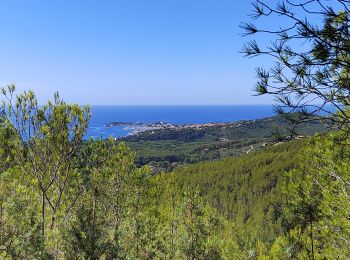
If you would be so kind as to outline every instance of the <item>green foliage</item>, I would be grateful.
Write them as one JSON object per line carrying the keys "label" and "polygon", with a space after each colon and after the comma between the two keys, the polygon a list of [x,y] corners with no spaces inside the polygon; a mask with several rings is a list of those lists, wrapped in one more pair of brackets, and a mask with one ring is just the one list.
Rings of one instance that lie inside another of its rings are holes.
{"label": "green foliage", "polygon": [[38,107],[35,95],[31,92],[20,95],[14,99],[14,89],[11,85],[3,92],[6,101],[3,107],[5,112],[0,124],[1,155],[4,160],[1,165],[0,180],[0,257],[11,259],[68,259],[72,258],[85,259],[159,259],[164,258],[219,259],[239,252],[238,247],[230,248],[236,243],[231,239],[232,227],[224,234],[228,239],[223,242],[221,238],[221,230],[230,225],[218,212],[206,204],[198,192],[182,190],[165,175],[151,176],[147,167],[137,168],[135,164],[135,154],[122,143],[117,143],[113,139],[83,142],[82,138],[89,119],[88,109],[66,104],[55,95],[55,100],[42,107]]}
{"label": "green foliage", "polygon": [[118,258],[128,255],[140,256],[145,245],[150,239],[141,239],[142,234],[153,235],[151,216],[152,209],[148,169],[137,169],[134,164],[135,156],[124,144],[118,144],[113,140],[83,142],[83,138],[90,116],[89,109],[63,103],[56,94],[53,102],[49,102],[40,108],[33,92],[26,92],[14,98],[14,86],[12,85],[2,91],[4,99],[0,130],[1,145],[0,154],[3,159],[1,166],[0,179],[0,248],[2,256],[10,258],[40,258],[85,257],[93,260],[103,256]]}
{"label": "green foliage", "polygon": [[43,239],[41,232],[40,216],[37,210],[38,206],[38,202],[35,198],[30,188],[26,187],[25,182],[22,182],[22,176],[19,170],[14,169],[0,174],[0,252],[6,258],[10,258],[48,259],[49,257],[45,249]]}
{"label": "green foliage", "polygon": [[[188,129],[176,129],[154,130],[127,137],[122,139],[137,153],[137,163],[139,166],[149,164],[154,172],[165,171],[170,171],[179,165],[196,163],[203,161],[215,160],[227,157],[245,154],[253,151],[262,150],[266,147],[274,144],[282,139],[292,139],[288,136],[292,129],[292,125],[285,119],[278,116],[269,118],[231,123],[221,125],[214,124],[193,129],[198,135],[191,138],[187,137]],[[326,128],[323,126],[321,121],[303,123],[292,131],[297,131],[302,135],[306,136],[315,134],[317,132],[323,132]]]}
{"label": "green foliage", "polygon": [[[133,161],[133,154],[128,151],[122,144],[118,146],[113,140],[104,141],[91,141],[78,152],[78,165],[80,169],[84,174],[84,195],[77,203],[72,222],[68,228],[66,236],[66,249],[69,255],[76,257],[80,256],[95,259],[106,254],[107,250],[113,243],[114,238],[108,227],[115,222],[113,213],[114,205],[125,193],[126,180],[129,178],[128,174],[132,173]],[[121,213],[115,217],[122,218]],[[120,230],[115,228],[116,232]],[[118,184],[115,180],[118,179]]]}
{"label": "green foliage", "polygon": [[287,201],[285,217],[291,225],[298,228],[306,236],[301,236],[297,241],[302,249],[311,257],[312,254],[322,256],[329,258],[337,258],[345,259],[350,257],[349,244],[347,241],[350,236],[349,214],[350,210],[350,204],[348,198],[349,183],[350,177],[349,173],[350,165],[349,157],[348,140],[343,138],[342,133],[338,133],[325,138],[316,138],[311,142],[300,156],[300,163],[296,169],[290,172],[290,177],[286,189]]}
{"label": "green foliage", "polygon": [[252,153],[238,157],[229,158],[213,162],[206,162],[194,165],[176,168],[173,174],[179,185],[185,187],[188,185],[193,188],[198,187],[203,195],[207,198],[210,205],[218,210],[234,223],[236,228],[236,234],[239,242],[242,247],[248,249],[253,247],[254,242],[259,240],[272,243],[275,238],[283,232],[282,225],[282,202],[281,198],[282,188],[285,177],[285,172],[294,167],[296,161],[295,156],[304,143],[300,141],[278,145],[269,148],[261,152]]}
{"label": "green foliage", "polygon": [[71,224],[67,232],[66,237],[66,255],[70,258],[77,258],[78,256],[89,259],[99,259],[99,257],[103,256],[109,247],[109,242],[106,238],[105,231],[103,228],[108,223],[100,223],[105,219],[100,216],[96,216],[96,212],[95,208],[81,206],[77,209],[75,219]]}
{"label": "green foliage", "polygon": [[[264,48],[263,37],[249,42],[243,47],[243,53],[248,57],[265,56],[273,59],[273,65],[267,69],[261,67],[257,69],[257,79],[255,91],[259,95],[273,95],[278,104],[278,112],[287,116],[291,112],[299,116],[292,121],[297,124],[323,117],[321,112],[326,112],[332,122],[343,130],[348,131],[349,115],[346,111],[349,105],[349,64],[350,60],[349,51],[350,38],[349,23],[350,8],[348,0],[321,0],[299,1],[269,1],[253,0],[254,9],[251,16],[253,23],[240,24],[246,35],[254,36],[258,34],[268,37],[270,44]],[[274,23],[269,23],[269,19],[276,20],[280,23],[274,27]],[[254,23],[259,20],[256,25]]]}
{"label": "green foliage", "polygon": [[3,109],[7,109],[0,121],[0,155],[2,159],[0,166],[0,257],[8,259],[303,259],[337,258],[346,259],[350,257],[348,242],[350,235],[349,215],[350,151],[347,144],[349,138],[340,133],[309,139],[276,144],[259,151],[251,151],[243,155],[219,160],[178,167],[171,173],[151,174],[149,167],[136,167],[136,155],[123,142],[119,143],[112,139],[82,141],[89,117],[88,110],[72,105],[67,105],[55,95],[55,101],[38,108],[34,94],[30,92],[19,96],[13,105],[11,99],[14,90],[11,86],[3,94],[11,96]]}

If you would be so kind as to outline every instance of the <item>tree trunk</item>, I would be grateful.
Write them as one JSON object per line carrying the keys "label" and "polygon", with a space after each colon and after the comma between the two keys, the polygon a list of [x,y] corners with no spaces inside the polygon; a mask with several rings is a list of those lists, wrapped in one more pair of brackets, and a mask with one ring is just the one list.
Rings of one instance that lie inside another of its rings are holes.
{"label": "tree trunk", "polygon": [[3,243],[3,236],[4,228],[3,213],[3,202],[1,199],[0,204],[0,245],[4,244]]}
{"label": "tree trunk", "polygon": [[44,239],[45,237],[45,200],[44,191],[42,191],[42,205],[41,216],[42,220],[41,227],[41,233]]}
{"label": "tree trunk", "polygon": [[312,251],[311,249],[312,253],[312,260],[316,259],[314,257],[314,245],[313,230],[313,222],[311,217],[310,222],[310,236],[312,244],[311,245],[312,249],[311,247]]}
{"label": "tree trunk", "polygon": [[54,214],[51,219],[51,223],[50,228],[53,229],[55,224],[55,212],[52,214]]}

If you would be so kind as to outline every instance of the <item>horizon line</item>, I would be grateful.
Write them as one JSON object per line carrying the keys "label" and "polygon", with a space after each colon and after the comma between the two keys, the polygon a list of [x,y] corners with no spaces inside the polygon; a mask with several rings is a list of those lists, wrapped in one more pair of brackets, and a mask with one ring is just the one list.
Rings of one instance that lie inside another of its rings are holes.
{"label": "horizon line", "polygon": [[245,103],[247,104],[241,103],[243,104],[78,104],[84,106],[84,105],[95,106],[272,106],[277,104],[253,104]]}

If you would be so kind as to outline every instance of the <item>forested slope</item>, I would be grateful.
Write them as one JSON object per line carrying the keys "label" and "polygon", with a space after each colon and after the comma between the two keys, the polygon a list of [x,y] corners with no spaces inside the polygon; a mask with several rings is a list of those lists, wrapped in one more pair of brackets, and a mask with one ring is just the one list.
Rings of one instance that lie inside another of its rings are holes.
{"label": "forested slope", "polygon": [[[344,139],[343,132],[287,142],[264,147],[259,151],[254,149],[244,155],[190,165],[176,167],[172,173],[151,174],[148,167],[138,168],[135,164],[135,153],[121,143],[113,139],[84,142],[83,136],[88,126],[89,108],[66,104],[56,95],[54,101],[40,108],[33,92],[26,92],[18,96],[13,105],[14,86],[10,85],[2,93],[9,99],[0,121],[0,202],[0,257],[7,259],[350,259],[349,245],[350,229],[348,213],[350,208],[348,189],[350,181],[349,139]],[[12,120],[10,111],[15,111],[15,124]]]}
{"label": "forested slope", "polygon": [[285,173],[295,165],[297,152],[304,146],[306,140],[299,140],[291,142],[280,144],[273,146],[261,151],[236,157],[227,158],[212,162],[205,162],[197,164],[179,167],[172,173],[175,177],[180,187],[199,187],[200,191],[208,200],[210,204],[216,208],[229,219],[234,222],[240,243],[250,242],[260,240],[266,242],[272,242],[282,231],[281,220],[282,206],[283,200],[282,187],[285,180]]}
{"label": "forested slope", "polygon": [[[137,153],[137,165],[151,165],[158,172],[162,170],[170,171],[175,167],[179,165],[218,159],[243,154],[249,152],[263,149],[278,142],[276,134],[286,137],[290,132],[292,127],[287,120],[280,116],[274,116],[274,117],[223,124],[205,125],[191,128],[169,129],[162,129],[140,133],[136,135],[126,137],[122,139],[130,147]],[[306,136],[314,135],[317,132],[323,132],[327,128],[319,121],[301,123],[296,130],[298,134]]]}

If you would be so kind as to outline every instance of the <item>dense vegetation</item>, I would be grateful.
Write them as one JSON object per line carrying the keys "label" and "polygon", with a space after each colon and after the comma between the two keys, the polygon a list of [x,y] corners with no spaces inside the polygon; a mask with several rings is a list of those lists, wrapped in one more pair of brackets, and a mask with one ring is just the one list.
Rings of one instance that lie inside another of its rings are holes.
{"label": "dense vegetation", "polygon": [[[342,106],[331,118],[340,131],[268,146],[262,144],[271,142],[271,129],[280,124],[281,117],[235,124],[229,127],[216,126],[176,131],[159,131],[154,134],[148,132],[125,140],[139,152],[139,164],[146,164],[154,160],[172,162],[192,162],[232,155],[238,147],[243,155],[178,167],[171,173],[150,174],[149,167],[138,167],[135,154],[125,144],[112,139],[84,142],[83,137],[90,119],[90,108],[67,104],[57,95],[44,106],[39,106],[33,91],[16,96],[13,84],[2,90],[3,103],[0,120],[0,257],[6,259],[310,259],[350,259],[350,213],[349,82],[349,12],[348,1],[342,0],[333,1],[341,7],[341,11],[335,11],[322,1],[314,0],[294,4],[290,1],[278,2],[276,9],[258,0],[255,5],[256,17],[278,15],[294,21],[294,26],[276,31],[259,30],[249,23],[244,26],[250,33],[265,32],[278,35],[279,39],[266,53],[253,42],[245,49],[248,55],[271,55],[278,60],[276,68],[268,72],[258,69],[259,79],[257,90],[262,94],[275,94],[281,103],[297,112],[295,122],[309,120],[311,115],[305,109],[314,95],[325,102],[316,111],[323,108],[326,103]],[[293,13],[291,8],[299,8],[310,14],[321,16],[325,21],[323,27],[313,26]],[[310,41],[310,49],[302,53],[293,51],[288,42],[301,39]],[[302,127],[307,135],[319,129],[319,123],[308,123]],[[245,148],[260,143],[262,150]],[[310,5],[319,7],[321,11],[310,11]],[[159,151],[159,158],[147,158],[146,153],[156,156]],[[165,154],[163,149],[171,149],[173,153]],[[181,159],[170,157],[181,154]],[[294,94],[297,104],[291,101]],[[177,149],[177,141],[182,141]]]}
{"label": "dense vegetation", "polygon": [[[155,130],[145,132],[121,139],[137,153],[137,164],[141,166],[147,164],[151,166],[153,171],[158,172],[162,170],[169,171],[179,165],[219,159],[224,157],[235,156],[255,151],[274,144],[282,140],[288,139],[292,126],[286,119],[280,116],[277,116],[269,118],[216,125],[202,126],[195,128]],[[292,130],[303,136],[307,136],[326,131],[325,126],[318,120],[298,125],[297,129]]]}
{"label": "dense vegetation", "polygon": [[0,237],[0,257],[8,259],[214,259],[301,259],[325,256],[329,258],[348,258],[350,254],[347,240],[350,233],[348,191],[349,182],[348,171],[350,167],[348,146],[342,145],[347,138],[341,133],[281,143],[242,155],[213,161],[178,167],[171,173],[151,174],[148,167],[136,167],[136,155],[122,143],[118,143],[113,139],[83,142],[83,137],[90,117],[89,108],[66,104],[55,94],[55,99],[40,107],[33,93],[27,92],[15,97],[13,85],[2,92],[6,98],[0,123]]}
{"label": "dense vegetation", "polygon": [[265,150],[238,157],[227,158],[214,162],[206,162],[177,168],[171,175],[176,181],[180,188],[199,189],[201,195],[234,226],[234,237],[240,251],[245,257],[264,259],[348,259],[350,255],[349,245],[350,229],[349,219],[350,205],[348,198],[349,194],[349,187],[350,151],[348,145],[348,138],[339,132],[326,136],[313,138],[307,141],[302,140],[276,145]]}
{"label": "dense vegetation", "polygon": [[305,144],[305,141],[295,141],[289,143],[276,145],[259,152],[255,152],[250,154],[237,157],[228,158],[214,162],[206,162],[177,168],[172,174],[177,181],[180,187],[190,187],[194,188],[198,187],[203,195],[207,198],[211,206],[215,208],[234,224],[240,242],[244,247],[243,243],[261,240],[270,243],[279,235],[283,233],[282,222],[282,189],[286,176],[286,172],[295,167],[296,165],[297,154]]}
{"label": "dense vegetation", "polygon": [[14,95],[14,85],[3,90],[4,102],[0,131],[0,153],[1,159],[0,170],[0,254],[3,259],[70,259],[74,258],[93,259],[105,258],[110,259],[157,259],[164,258],[181,259],[222,259],[242,258],[244,254],[234,239],[234,226],[214,208],[209,205],[198,189],[180,187],[175,179],[168,175],[151,176],[147,168],[135,168],[135,155],[122,143],[118,144],[113,139],[96,141],[83,142],[83,137],[90,117],[89,108],[66,104],[56,94],[54,100],[40,107],[33,92],[26,92],[18,96]]}

